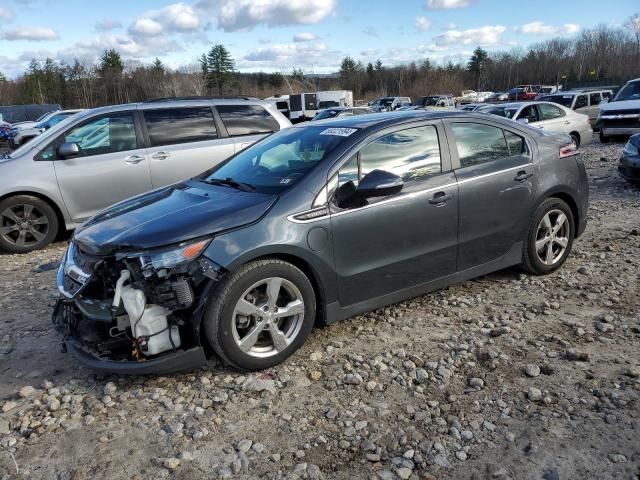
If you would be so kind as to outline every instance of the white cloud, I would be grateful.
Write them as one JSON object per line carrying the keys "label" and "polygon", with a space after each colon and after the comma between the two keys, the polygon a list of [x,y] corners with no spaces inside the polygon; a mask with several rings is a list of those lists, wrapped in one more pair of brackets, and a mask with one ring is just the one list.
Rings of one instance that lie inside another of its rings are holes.
{"label": "white cloud", "polygon": [[431,27],[431,21],[427,18],[423,16],[420,16],[416,18],[415,23],[416,29],[422,32],[426,31],[427,30]]}
{"label": "white cloud", "polygon": [[360,55],[363,57],[374,57],[378,56],[381,52],[379,49],[376,49],[370,48],[366,50],[361,52]]}
{"label": "white cloud", "polygon": [[473,0],[427,0],[425,7],[430,10],[451,9],[457,8],[461,8],[469,6],[475,1]]}
{"label": "white cloud", "polygon": [[450,30],[442,34],[435,37],[435,44],[438,46],[444,46],[456,44],[490,46],[496,46],[501,44],[501,39],[502,35],[506,30],[505,26],[498,25],[493,26],[484,26],[476,29],[458,30]]}
{"label": "white cloud", "polygon": [[158,22],[150,18],[138,18],[134,23],[129,29],[130,33],[134,35],[138,34],[139,35],[154,36],[158,35],[163,32],[163,26]]}
{"label": "white cloud", "polygon": [[219,26],[226,31],[248,31],[259,25],[264,24],[270,27],[276,26],[298,24],[313,24],[321,22],[335,10],[336,0],[221,0],[222,3],[218,18]]}
{"label": "white cloud", "polygon": [[13,19],[13,12],[7,7],[1,7],[0,5],[0,20],[5,21],[9,21]]}
{"label": "white cloud", "polygon": [[2,38],[11,41],[17,41],[21,40],[28,41],[39,41],[52,40],[58,38],[58,34],[52,29],[48,27],[21,27],[6,31],[2,33]]}
{"label": "white cloud", "polygon": [[142,36],[157,36],[165,31],[186,33],[196,31],[202,26],[198,12],[192,7],[181,2],[166,6],[160,9],[147,11],[137,18],[129,28],[129,32],[133,35]]}
{"label": "white cloud", "polygon": [[534,21],[515,28],[515,30],[528,35],[545,36],[563,34],[573,34],[578,32],[580,28],[579,25],[573,24],[565,24],[562,26],[557,26],[546,24],[540,21]]}
{"label": "white cloud", "polygon": [[127,35],[118,35],[106,33],[80,41],[71,47],[64,50],[58,53],[58,58],[67,62],[71,61],[76,57],[80,58],[95,59],[101,55],[104,50],[114,48],[126,58],[134,58],[138,59],[164,55],[175,52],[180,52],[185,51],[181,45],[165,36],[151,37],[140,36],[135,38]]}
{"label": "white cloud", "polygon": [[237,62],[237,67],[251,69],[260,68],[266,68],[279,70],[283,68],[291,66],[302,67],[323,67],[325,66],[336,67],[342,53],[329,50],[326,44],[322,42],[305,42],[303,43],[281,44],[276,44],[261,48],[247,54]]}
{"label": "white cloud", "polygon": [[301,32],[303,33],[298,33],[294,35],[293,40],[295,42],[305,42],[312,41],[317,39],[317,36],[311,33],[305,32]]}
{"label": "white cloud", "polygon": [[95,30],[101,32],[109,31],[121,28],[123,27],[122,23],[116,20],[108,19],[103,20],[99,21],[95,24]]}

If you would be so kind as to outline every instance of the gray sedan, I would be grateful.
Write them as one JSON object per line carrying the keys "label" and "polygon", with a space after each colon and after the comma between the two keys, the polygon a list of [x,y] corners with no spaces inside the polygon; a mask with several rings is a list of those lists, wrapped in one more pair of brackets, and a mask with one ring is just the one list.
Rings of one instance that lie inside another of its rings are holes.
{"label": "gray sedan", "polygon": [[90,220],[77,230],[58,274],[58,287],[63,295],[53,320],[72,354],[90,368],[128,373],[167,372],[202,365],[211,351],[231,366],[244,370],[267,369],[283,361],[302,345],[316,323],[330,323],[516,264],[539,276],[558,270],[569,256],[574,240],[583,233],[587,221],[588,187],[585,168],[568,135],[553,135],[500,117],[473,113],[418,110],[309,122],[273,134],[198,177],[118,204]]}

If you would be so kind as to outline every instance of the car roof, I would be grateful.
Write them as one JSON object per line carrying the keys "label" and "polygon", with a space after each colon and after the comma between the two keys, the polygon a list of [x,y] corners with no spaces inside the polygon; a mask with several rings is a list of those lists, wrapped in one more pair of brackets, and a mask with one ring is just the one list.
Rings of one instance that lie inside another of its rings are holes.
{"label": "car roof", "polygon": [[498,121],[502,118],[490,114],[449,110],[444,110],[432,111],[417,109],[419,110],[408,110],[392,112],[374,113],[360,116],[331,118],[317,121],[310,124],[306,122],[295,125],[292,128],[305,128],[310,125],[334,128],[354,128],[364,130],[370,129],[377,130],[396,125],[424,120],[435,120],[453,117],[463,118],[467,120],[472,118],[485,120]]}

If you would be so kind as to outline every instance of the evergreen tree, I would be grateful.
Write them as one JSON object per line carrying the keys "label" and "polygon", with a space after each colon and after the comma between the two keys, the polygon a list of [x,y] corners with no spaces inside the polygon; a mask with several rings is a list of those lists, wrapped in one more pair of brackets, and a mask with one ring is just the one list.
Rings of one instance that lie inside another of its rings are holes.
{"label": "evergreen tree", "polygon": [[270,75],[269,82],[274,88],[279,88],[283,86],[284,82],[284,78],[283,74],[279,72],[275,72]]}
{"label": "evergreen tree", "polygon": [[152,64],[151,69],[152,74],[153,74],[160,77],[165,75],[166,71],[166,69],[164,65],[161,60],[160,60],[157,56]]}
{"label": "evergreen tree", "polygon": [[0,83],[6,82],[7,80],[6,81],[6,77],[0,70]]}
{"label": "evergreen tree", "polygon": [[473,75],[475,84],[476,91],[480,91],[484,81],[484,74],[489,63],[489,57],[487,51],[478,46],[474,51],[467,65],[467,70]]}
{"label": "evergreen tree", "polygon": [[217,94],[222,95],[225,86],[233,82],[234,65],[234,61],[229,51],[221,43],[213,46],[206,56],[206,79],[208,88],[217,90]]}

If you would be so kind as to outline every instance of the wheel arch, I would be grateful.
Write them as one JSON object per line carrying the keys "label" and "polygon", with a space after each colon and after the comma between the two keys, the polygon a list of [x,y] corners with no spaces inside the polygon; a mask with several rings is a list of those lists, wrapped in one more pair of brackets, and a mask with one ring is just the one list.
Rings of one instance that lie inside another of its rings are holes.
{"label": "wheel arch", "polygon": [[316,316],[315,325],[324,325],[326,322],[326,297],[324,287],[319,274],[312,264],[300,256],[290,253],[271,253],[255,257],[245,261],[242,265],[255,261],[274,259],[284,261],[289,263],[301,270],[310,281],[316,296]]}
{"label": "wheel arch", "polygon": [[556,198],[564,201],[568,205],[571,210],[574,217],[574,238],[578,237],[578,226],[581,220],[580,214],[577,203],[574,197],[569,193],[565,191],[559,191],[551,192],[543,198],[545,199],[550,198]]}
{"label": "wheel arch", "polygon": [[17,191],[10,192],[0,196],[0,201],[13,197],[22,195],[35,197],[47,203],[55,212],[60,227],[57,236],[59,236],[63,231],[67,230],[67,220],[64,215],[62,208],[59,204],[50,197],[42,193],[28,190],[19,190]]}

